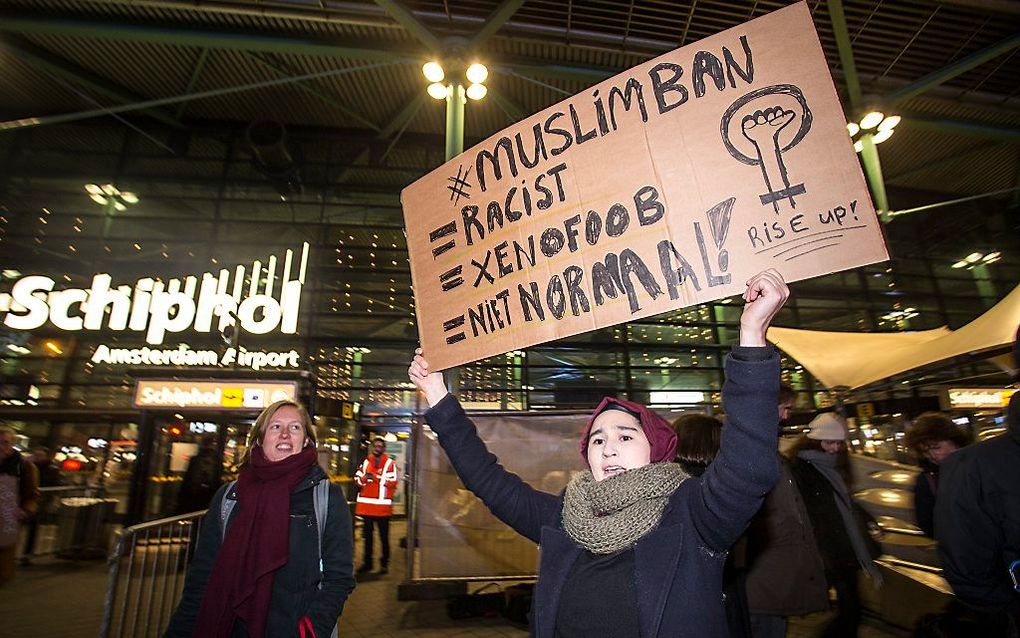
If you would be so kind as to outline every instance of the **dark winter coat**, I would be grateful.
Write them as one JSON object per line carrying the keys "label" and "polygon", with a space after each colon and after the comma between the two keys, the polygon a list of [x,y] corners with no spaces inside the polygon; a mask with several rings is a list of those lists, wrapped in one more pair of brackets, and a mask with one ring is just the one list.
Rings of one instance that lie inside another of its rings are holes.
{"label": "dark winter coat", "polygon": [[[335,485],[330,485],[327,518],[322,541],[322,574],[319,568],[318,527],[314,512],[313,487],[322,480],[329,480],[317,464],[291,494],[288,562],[275,573],[265,631],[266,638],[285,638],[298,636],[298,622],[305,614],[311,619],[316,635],[320,638],[329,637],[348,597],[355,586],[353,571],[353,536],[350,512],[341,490]],[[203,520],[195,555],[186,580],[181,601],[164,636],[168,638],[191,638],[206,589],[224,534],[220,519],[223,498],[236,499],[236,484],[230,483],[221,487],[215,495]],[[234,638],[246,638],[248,634],[239,621],[233,631]],[[227,526],[241,507],[239,503],[232,510]],[[317,588],[321,577],[322,589]]]}
{"label": "dark winter coat", "polygon": [[936,494],[940,477],[939,466],[935,465],[931,467],[923,468],[917,475],[914,488],[915,520],[918,527],[930,538],[935,538],[934,514],[936,499]]}
{"label": "dark winter coat", "polygon": [[828,609],[828,592],[822,559],[818,550],[810,518],[788,462],[779,455],[779,480],[766,497],[762,507],[752,520],[747,533],[747,559],[745,588],[750,613],[782,616],[801,615]]}
{"label": "dark winter coat", "polygon": [[935,528],[944,574],[957,596],[966,603],[983,611],[998,612],[1012,608],[1020,618],[1020,594],[1014,588],[1007,571],[1010,564],[1020,558],[1020,393],[1011,399],[1008,433],[957,451],[942,464],[939,494],[935,507]]}
{"label": "dark winter coat", "polygon": [[854,550],[844,521],[835,500],[835,490],[827,478],[809,462],[799,458],[791,459],[790,467],[812,523],[813,529],[820,532],[814,537],[826,570],[836,570],[855,569],[859,567],[859,562]]}
{"label": "dark winter coat", "polygon": [[[666,636],[724,637],[728,635],[721,589],[722,573],[728,550],[741,533],[777,477],[776,445],[778,414],[779,357],[771,347],[761,348],[736,348],[727,359],[723,399],[729,423],[723,430],[720,453],[703,476],[685,480],[671,497],[658,527],[641,538],[634,547],[634,588],[642,637],[651,638]],[[554,637],[561,592],[573,565],[583,551],[562,529],[563,497],[537,491],[506,470],[487,449],[456,399],[448,395],[425,415],[465,486],[482,499],[492,513],[525,537],[540,544],[540,561],[533,601],[531,631],[538,638]]]}

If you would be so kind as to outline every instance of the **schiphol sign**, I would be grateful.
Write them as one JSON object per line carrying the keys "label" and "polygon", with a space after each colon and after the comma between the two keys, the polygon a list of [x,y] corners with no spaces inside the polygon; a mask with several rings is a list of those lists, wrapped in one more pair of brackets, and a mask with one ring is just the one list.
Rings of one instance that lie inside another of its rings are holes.
{"label": "schiphol sign", "polygon": [[277,257],[271,255],[264,267],[259,260],[253,263],[248,287],[245,291],[245,265],[238,265],[232,275],[228,269],[220,270],[217,277],[207,271],[200,279],[194,276],[164,282],[150,278],[139,279],[134,286],[124,285],[112,287],[112,277],[107,274],[95,274],[90,288],[54,290],[56,280],[42,275],[29,275],[18,280],[9,293],[0,293],[0,315],[4,315],[3,325],[16,330],[35,330],[49,323],[59,329],[72,332],[101,330],[105,321],[108,330],[144,332],[146,342],[155,345],[163,344],[168,333],[221,331],[237,322],[245,333],[260,335],[276,331],[286,334],[296,334],[301,293],[305,280],[309,243],[302,245],[296,278],[290,278],[294,269],[294,252],[287,249],[277,287]]}
{"label": "schiphol sign", "polygon": [[299,368],[299,354],[296,350],[282,351],[250,351],[229,346],[222,354],[215,350],[194,350],[187,344],[182,343],[175,348],[127,348],[113,347],[103,344],[97,346],[91,358],[92,362],[97,364],[128,365],[177,366],[186,367],[244,367],[257,371],[263,368]]}

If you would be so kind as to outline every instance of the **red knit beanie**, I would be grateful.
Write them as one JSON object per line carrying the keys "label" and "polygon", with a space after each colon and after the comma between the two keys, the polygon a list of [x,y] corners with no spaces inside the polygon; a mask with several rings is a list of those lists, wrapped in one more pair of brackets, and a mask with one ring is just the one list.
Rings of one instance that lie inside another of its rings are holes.
{"label": "red knit beanie", "polygon": [[602,413],[609,409],[622,409],[635,417],[639,422],[651,448],[650,457],[651,462],[672,462],[675,458],[677,443],[677,435],[670,423],[647,407],[640,404],[621,399],[605,397],[591,415],[580,439],[580,452],[586,466],[590,467],[587,454],[588,442],[595,419]]}

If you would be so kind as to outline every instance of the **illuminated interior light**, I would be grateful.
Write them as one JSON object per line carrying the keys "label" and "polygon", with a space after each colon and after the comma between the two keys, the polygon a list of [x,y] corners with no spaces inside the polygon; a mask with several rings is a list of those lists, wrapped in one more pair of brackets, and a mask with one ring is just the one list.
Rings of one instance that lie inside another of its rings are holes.
{"label": "illuminated interior light", "polygon": [[449,94],[449,87],[441,83],[435,82],[437,83],[430,84],[427,89],[428,94],[435,99],[440,100],[446,99]]}
{"label": "illuminated interior light", "polygon": [[879,144],[887,140],[891,137],[894,132],[893,128],[888,128],[890,129],[881,130],[875,134],[872,139],[873,143]]}
{"label": "illuminated interior light", "polygon": [[422,70],[423,74],[428,81],[432,83],[440,83],[445,77],[445,72],[441,65],[435,61],[429,61],[422,66]]}
{"label": "illuminated interior light", "polygon": [[488,70],[486,66],[480,63],[475,63],[470,65],[466,71],[466,76],[469,82],[479,84],[484,83],[488,76]]}
{"label": "illuminated interior light", "polygon": [[850,122],[846,125],[850,136],[854,136],[858,134],[860,130],[860,126],[854,122]]}
{"label": "illuminated interior light", "polygon": [[901,116],[896,115],[892,115],[883,119],[878,126],[879,131],[891,130],[899,124],[901,120]]}
{"label": "illuminated interior light", "polygon": [[877,111],[872,111],[865,115],[860,122],[860,128],[863,130],[870,130],[875,128],[882,122],[885,117],[884,113]]}
{"label": "illuminated interior light", "polygon": [[467,89],[466,93],[467,97],[473,100],[481,100],[487,95],[487,88],[484,84],[476,83],[470,85]]}

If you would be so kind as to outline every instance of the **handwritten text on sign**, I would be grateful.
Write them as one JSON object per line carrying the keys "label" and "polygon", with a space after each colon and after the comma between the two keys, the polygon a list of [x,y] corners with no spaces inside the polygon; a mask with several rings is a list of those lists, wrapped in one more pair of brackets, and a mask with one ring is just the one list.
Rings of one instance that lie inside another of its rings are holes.
{"label": "handwritten text on sign", "polygon": [[792,281],[888,259],[882,236],[807,7],[802,2],[682,48],[634,68],[504,130],[406,188],[402,195],[421,340],[431,364],[438,370],[515,349],[743,292],[748,277],[772,266]]}

